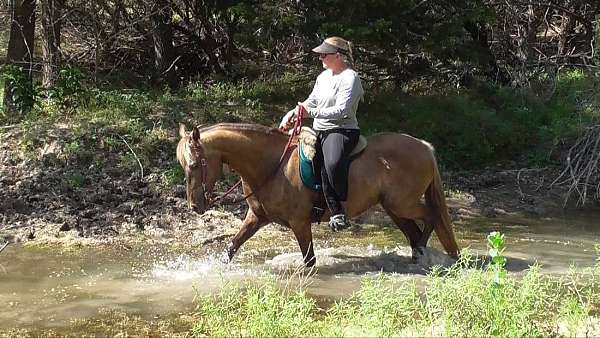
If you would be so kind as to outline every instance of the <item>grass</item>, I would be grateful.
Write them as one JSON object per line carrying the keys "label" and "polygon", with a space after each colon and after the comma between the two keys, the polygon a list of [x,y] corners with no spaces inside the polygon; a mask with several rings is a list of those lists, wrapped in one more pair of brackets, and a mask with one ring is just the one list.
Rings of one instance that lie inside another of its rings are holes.
{"label": "grass", "polygon": [[381,275],[363,278],[361,288],[349,298],[339,301],[327,308],[321,308],[315,299],[309,296],[304,285],[289,288],[291,278],[284,281],[269,277],[247,284],[228,284],[216,295],[197,295],[197,321],[191,336],[376,336],[380,337],[403,336],[479,336],[483,337],[580,335],[600,333],[596,331],[587,331],[600,324],[597,314],[600,303],[600,262],[596,267],[583,270],[573,270],[566,276],[549,276],[541,274],[538,266],[534,265],[521,277],[506,274],[498,284],[498,270],[493,264],[486,266],[472,258],[467,252],[456,265],[446,269],[435,268],[419,286],[415,280],[400,280],[391,275]]}

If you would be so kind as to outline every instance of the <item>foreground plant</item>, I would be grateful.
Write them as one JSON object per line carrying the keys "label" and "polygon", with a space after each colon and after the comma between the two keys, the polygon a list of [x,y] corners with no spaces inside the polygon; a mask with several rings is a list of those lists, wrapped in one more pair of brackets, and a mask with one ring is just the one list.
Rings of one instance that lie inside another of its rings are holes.
{"label": "foreground plant", "polygon": [[[436,268],[424,279],[398,280],[392,275],[379,275],[375,277],[365,277],[358,292],[326,309],[320,309],[314,299],[308,296],[304,288],[281,288],[273,277],[245,286],[228,284],[217,296],[198,296],[198,322],[193,331],[193,336],[376,336],[380,337],[399,336],[464,336],[499,337],[512,336],[600,335],[600,321],[590,315],[596,312],[600,303],[598,288],[600,277],[600,263],[592,269],[572,270],[568,277],[543,276],[538,265],[531,266],[524,276],[510,275],[506,270],[505,243],[503,234],[496,232],[488,236],[491,260],[488,265],[465,250],[458,263],[449,268]],[[417,284],[423,282],[424,288]]]}

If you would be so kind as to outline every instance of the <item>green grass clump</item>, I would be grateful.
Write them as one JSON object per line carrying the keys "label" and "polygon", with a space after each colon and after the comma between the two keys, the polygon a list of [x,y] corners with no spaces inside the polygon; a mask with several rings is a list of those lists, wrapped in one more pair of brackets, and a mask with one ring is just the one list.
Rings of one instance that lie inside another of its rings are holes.
{"label": "green grass clump", "polygon": [[503,255],[504,239],[500,233],[492,233],[488,238],[492,260],[487,265],[465,252],[462,258],[450,268],[436,268],[423,280],[400,280],[391,275],[380,275],[363,279],[360,289],[348,298],[337,302],[327,309],[320,309],[315,301],[301,288],[296,290],[282,289],[273,277],[243,286],[228,284],[215,296],[198,296],[198,321],[192,332],[193,336],[373,336],[381,337],[404,336],[448,336],[509,337],[596,334],[600,332],[590,331],[596,318],[600,304],[599,288],[600,264],[585,270],[572,270],[570,274],[558,277],[541,274],[539,266],[534,265],[522,276],[514,276],[507,273],[504,267],[506,261]]}
{"label": "green grass clump", "polygon": [[443,336],[530,336],[551,335],[554,329],[555,313],[549,309],[556,308],[556,296],[554,286],[540,274],[539,268],[533,266],[522,280],[507,279],[501,287],[489,283],[494,277],[491,271],[472,270],[466,273],[458,268],[451,268],[444,276],[436,275],[429,276],[429,286],[426,291],[428,313],[433,327],[438,327]]}
{"label": "green grass clump", "polygon": [[341,336],[351,336],[388,337],[412,331],[416,328],[427,323],[425,304],[421,299],[414,280],[397,283],[389,276],[380,275],[374,279],[366,278],[362,281],[360,290],[348,299],[337,303],[329,310],[325,326],[337,332]]}
{"label": "green grass clump", "polygon": [[240,285],[228,284],[222,288],[220,293],[215,296],[198,296],[197,301],[200,320],[193,330],[193,336],[217,336],[221,337],[240,336],[268,336],[287,337],[305,335],[313,335],[318,333],[314,325],[314,316],[317,311],[316,301],[311,298],[307,297],[303,289],[293,290],[289,292],[282,291],[276,284],[274,279],[264,279],[259,286],[255,284],[243,289]]}

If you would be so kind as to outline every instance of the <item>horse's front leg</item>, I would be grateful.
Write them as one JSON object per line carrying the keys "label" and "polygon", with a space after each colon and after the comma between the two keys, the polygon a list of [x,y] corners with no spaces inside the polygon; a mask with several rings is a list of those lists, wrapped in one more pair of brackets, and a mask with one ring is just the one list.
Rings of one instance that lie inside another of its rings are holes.
{"label": "horse's front leg", "polygon": [[231,261],[233,257],[240,247],[250,238],[263,226],[269,222],[265,217],[261,217],[257,215],[251,208],[249,208],[241,228],[231,241],[227,248],[227,253],[229,261]]}
{"label": "horse's front leg", "polygon": [[316,260],[314,252],[312,234],[311,225],[310,221],[306,222],[291,222],[291,227],[300,247],[303,257],[304,262],[307,267],[311,267],[316,264]]}

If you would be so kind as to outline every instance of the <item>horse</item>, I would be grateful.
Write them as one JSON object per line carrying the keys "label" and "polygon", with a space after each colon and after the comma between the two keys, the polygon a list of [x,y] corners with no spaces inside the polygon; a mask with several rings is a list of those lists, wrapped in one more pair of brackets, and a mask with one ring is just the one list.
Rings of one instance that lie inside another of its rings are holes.
{"label": "horse", "polygon": [[[210,196],[215,183],[221,177],[224,163],[240,175],[243,189],[249,207],[242,226],[226,248],[227,256],[230,262],[240,247],[262,227],[272,221],[291,229],[297,240],[306,266],[311,267],[316,263],[311,227],[311,211],[319,193],[307,187],[302,183],[298,168],[299,160],[298,151],[293,151],[283,155],[289,144],[287,134],[278,129],[255,124],[220,123],[206,127],[194,127],[189,133],[182,123],[179,129],[180,139],[177,146],[177,159],[185,172],[187,204],[192,209],[202,215],[210,206]],[[442,183],[433,147],[426,142],[405,134],[393,133],[379,133],[368,138],[368,147],[350,163],[348,182],[348,199],[345,210],[350,219],[379,203],[411,244],[413,260],[422,255],[433,230],[449,256],[457,258],[459,253],[442,188]],[[415,221],[423,221],[423,230]]]}

